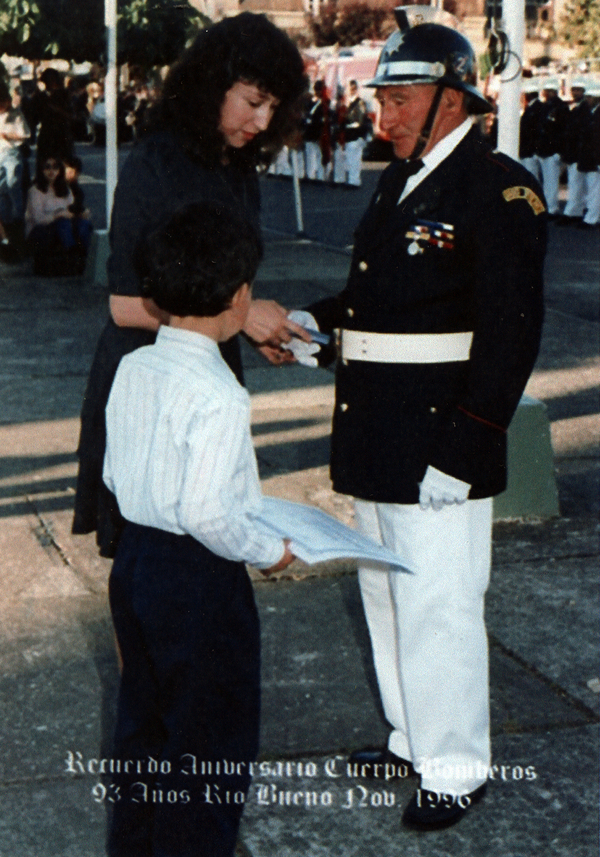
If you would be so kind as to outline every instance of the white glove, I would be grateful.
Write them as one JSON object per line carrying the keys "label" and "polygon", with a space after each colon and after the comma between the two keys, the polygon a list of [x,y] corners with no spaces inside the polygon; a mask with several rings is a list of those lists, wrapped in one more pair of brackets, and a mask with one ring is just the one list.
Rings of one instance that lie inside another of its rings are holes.
{"label": "white glove", "polygon": [[437,512],[446,505],[459,504],[466,502],[471,485],[440,471],[429,465],[420,486],[419,506],[424,510],[430,507]]}
{"label": "white glove", "polygon": [[[298,363],[314,368],[318,366],[318,362],[314,355],[320,351],[321,346],[315,342],[306,342],[298,338],[294,337],[289,342],[281,344],[281,348],[291,351]],[[292,321],[306,328],[317,331],[319,330],[317,322],[311,314],[302,310],[292,310],[287,317]]]}

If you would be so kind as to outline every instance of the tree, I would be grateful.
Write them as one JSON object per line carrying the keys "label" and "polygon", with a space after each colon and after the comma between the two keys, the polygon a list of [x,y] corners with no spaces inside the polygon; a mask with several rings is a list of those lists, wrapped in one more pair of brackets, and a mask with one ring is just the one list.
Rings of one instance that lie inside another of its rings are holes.
{"label": "tree", "polygon": [[128,62],[147,68],[172,63],[182,51],[186,44],[199,28],[207,23],[208,19],[191,6],[186,0],[119,0],[119,17],[117,37],[117,45],[119,53],[119,62]]}
{"label": "tree", "polygon": [[[59,57],[76,61],[103,61],[106,48],[104,22],[104,0],[3,0],[0,15],[0,52],[35,60]],[[171,63],[197,29],[208,21],[185,0],[118,0],[118,40],[119,62],[132,62],[145,68]]]}
{"label": "tree", "polygon": [[565,13],[563,17],[560,35],[569,47],[574,48],[580,57],[593,57],[598,55],[598,46],[600,42],[600,3],[596,0],[568,0],[564,8]]}
{"label": "tree", "polygon": [[40,10],[36,3],[29,0],[4,0],[0,12],[0,53],[5,53],[11,55],[28,56],[21,51],[22,46],[28,43],[32,35],[32,31],[36,26],[40,18]]}
{"label": "tree", "polygon": [[337,44],[341,46],[350,46],[358,44],[365,39],[384,39],[395,26],[389,12],[386,8],[373,8],[365,2],[354,2],[338,9],[337,0],[331,0],[321,7],[320,15],[310,20],[310,27],[315,45],[322,46]]}

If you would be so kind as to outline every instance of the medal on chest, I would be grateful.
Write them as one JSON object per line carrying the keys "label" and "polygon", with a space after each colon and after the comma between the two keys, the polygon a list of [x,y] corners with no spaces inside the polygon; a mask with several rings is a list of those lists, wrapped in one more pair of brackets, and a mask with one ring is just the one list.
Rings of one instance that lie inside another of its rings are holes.
{"label": "medal on chest", "polygon": [[407,249],[407,253],[412,256],[420,255],[429,247],[435,247],[444,250],[454,250],[454,226],[443,222],[423,220],[417,220],[414,224],[410,226],[404,237],[410,240]]}

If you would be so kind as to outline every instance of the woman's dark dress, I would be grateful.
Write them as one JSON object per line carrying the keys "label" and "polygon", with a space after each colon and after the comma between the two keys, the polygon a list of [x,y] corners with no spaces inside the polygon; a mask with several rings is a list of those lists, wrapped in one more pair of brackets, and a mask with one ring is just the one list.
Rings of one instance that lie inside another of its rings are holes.
{"label": "woman's dark dress", "polygon": [[[162,223],[166,223],[173,213],[188,204],[205,200],[222,202],[244,212],[258,229],[260,201],[257,174],[243,172],[230,165],[208,169],[187,155],[173,134],[166,131],[155,133],[145,138],[135,146],[123,167],[115,193],[110,233],[111,253],[107,265],[110,294],[124,296],[141,296],[141,284],[135,269],[134,252],[139,241]],[[79,466],[72,533],[81,534],[96,531],[100,555],[113,558],[124,523],[114,496],[102,482],[102,472],[105,444],[105,407],[116,370],[122,357],[137,348],[154,342],[156,334],[148,330],[118,327],[110,317],[98,343],[85,394],[81,417],[81,431],[78,449]],[[241,381],[242,371],[238,338],[234,338],[220,346],[225,359]]]}

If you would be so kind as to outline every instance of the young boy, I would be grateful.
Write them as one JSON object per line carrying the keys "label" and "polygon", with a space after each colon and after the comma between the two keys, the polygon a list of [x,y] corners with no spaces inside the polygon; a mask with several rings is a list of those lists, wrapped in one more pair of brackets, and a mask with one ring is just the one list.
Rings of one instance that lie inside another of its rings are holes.
{"label": "young boy", "polygon": [[103,476],[128,523],[120,541],[109,583],[110,604],[123,664],[114,749],[120,767],[108,794],[114,809],[109,836],[110,857],[228,857],[234,853],[238,825],[258,748],[259,706],[259,633],[257,613],[245,561],[269,573],[286,567],[294,558],[284,541],[255,531],[251,516],[261,504],[261,492],[250,434],[249,397],[220,355],[218,345],[243,328],[251,298],[251,283],[261,257],[261,243],[252,226],[233,212],[213,204],[194,204],[182,210],[150,237],[145,246],[145,292],[171,320],[159,329],[156,343],[136,350],[121,360],[106,410],[107,444]]}

